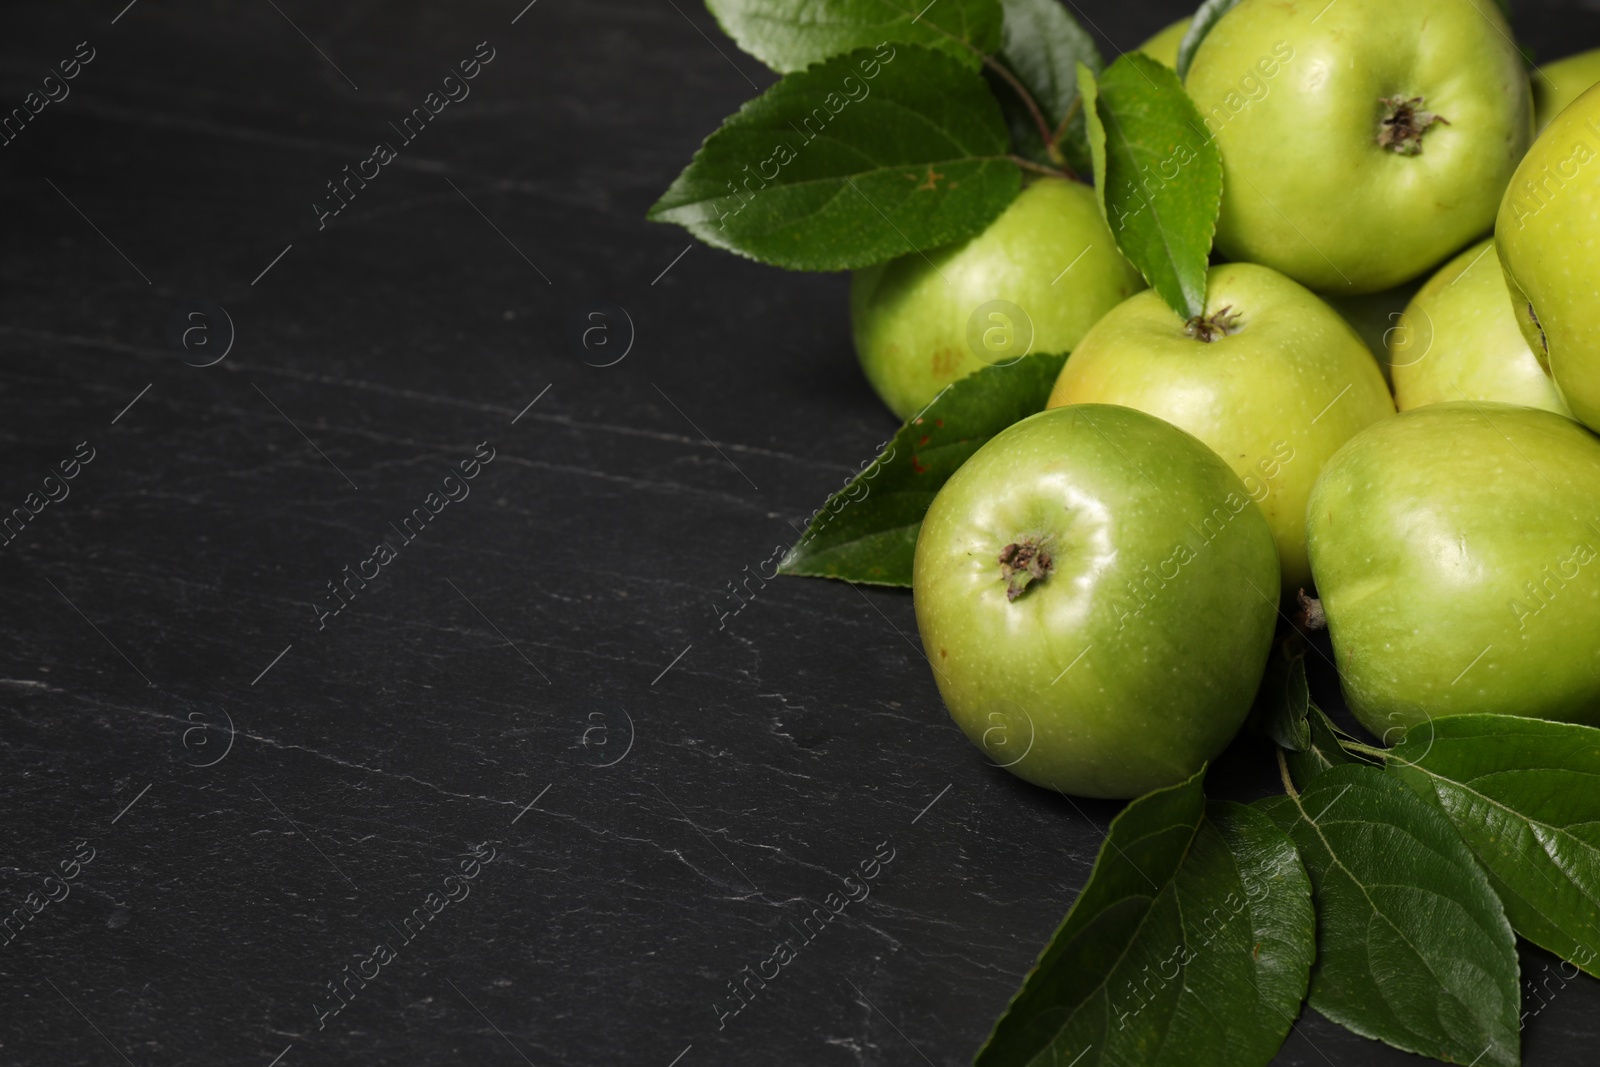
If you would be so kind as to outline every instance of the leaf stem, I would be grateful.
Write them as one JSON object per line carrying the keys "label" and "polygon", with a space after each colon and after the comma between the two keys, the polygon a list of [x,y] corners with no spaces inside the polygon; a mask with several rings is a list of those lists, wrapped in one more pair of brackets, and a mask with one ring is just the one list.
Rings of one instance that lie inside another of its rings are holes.
{"label": "leaf stem", "polygon": [[1275,747],[1275,752],[1281,779],[1287,794],[1298,804],[1300,796],[1293,783],[1288,769],[1283,749]]}
{"label": "leaf stem", "polygon": [[1073,101],[1054,134],[1054,139],[1057,143],[1064,137],[1070,124],[1082,109],[1083,103],[1081,92]]}
{"label": "leaf stem", "polygon": [[986,66],[1010,86],[1027,108],[1040,134],[1046,153],[1052,161],[1058,164],[1065,163],[1050,127],[1034,97],[1007,67],[992,56],[984,55],[983,62]]}
{"label": "leaf stem", "polygon": [[1048,176],[1073,180],[1078,180],[1078,175],[1064,163],[1059,167],[1053,167],[1040,164],[1019,155],[1013,154],[1005,157],[1020,168]]}

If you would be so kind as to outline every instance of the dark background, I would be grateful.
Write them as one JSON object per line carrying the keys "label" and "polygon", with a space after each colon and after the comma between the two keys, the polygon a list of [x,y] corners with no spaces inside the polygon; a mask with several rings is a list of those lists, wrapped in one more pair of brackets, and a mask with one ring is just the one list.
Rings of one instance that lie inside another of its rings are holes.
{"label": "dark background", "polygon": [[[710,250],[642,217],[705,135],[771,78],[689,0],[544,0],[443,2],[9,3],[0,17],[0,110],[10,110],[85,39],[97,57],[0,155],[0,513],[17,506],[84,440],[96,458],[0,555],[0,912],[10,912],[86,840],[95,858],[0,954],[0,1062],[7,1064],[805,1064],[966,1064],[1087,875],[1114,805],[1067,801],[994,770],[946,718],[917,644],[909,596],[805,579],[773,581],[719,628],[727,597],[895,427],[853,365],[842,276],[790,275]],[[311,205],[441,79],[482,40],[496,50],[464,103],[452,105],[320,232]],[[485,440],[498,457],[321,631],[316,598]],[[895,854],[871,888],[734,1018],[727,985],[885,841]],[[482,841],[497,857],[337,1016],[324,984],[352,969]],[[1528,1064],[1593,1063],[1600,1036],[1600,987],[1586,977],[1561,990],[1524,1033]],[[1277,1062],[1297,1065],[1414,1062],[1305,1013]],[[1519,28],[1544,58],[1600,44],[1600,13],[1524,3]],[[1081,11],[1109,55],[1135,45],[1190,5],[1094,1]],[[1246,743],[1214,777],[1247,794],[1266,760]],[[202,327],[186,352],[168,340],[174,319]],[[1552,958],[1530,950],[1524,970],[1536,980]]]}

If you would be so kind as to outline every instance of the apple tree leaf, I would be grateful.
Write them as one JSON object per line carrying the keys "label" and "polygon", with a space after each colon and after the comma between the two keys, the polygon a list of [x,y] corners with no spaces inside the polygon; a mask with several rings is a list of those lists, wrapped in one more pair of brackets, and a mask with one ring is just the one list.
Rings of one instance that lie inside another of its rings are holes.
{"label": "apple tree leaf", "polygon": [[1203,315],[1209,257],[1221,203],[1223,174],[1219,149],[1204,129],[1199,113],[1172,70],[1141,52],[1123,54],[1097,78],[1085,65],[1079,67],[1097,193],[1103,213],[1123,254],[1183,319]]}
{"label": "apple tree leaf", "polygon": [[1267,664],[1251,715],[1253,729],[1274,741],[1279,747],[1292,752],[1304,752],[1312,743],[1308,714],[1311,704],[1304,662],[1304,643],[1297,638],[1292,637],[1275,643]]}
{"label": "apple tree leaf", "polygon": [[1113,822],[1088,881],[977,1056],[976,1067],[1015,1067],[1044,1063],[1094,1067],[1135,1064],[1145,1067],[1258,1067],[1273,1059],[1300,1008],[1314,951],[1310,884],[1291,840],[1258,811],[1242,805],[1205,801],[1199,773],[1186,782],[1135,800]]}
{"label": "apple tree leaf", "polygon": [[1033,354],[1009,364],[986,367],[949,385],[923,412],[906,423],[876,460],[821,507],[780,564],[780,574],[834,578],[870,584],[910,587],[916,539],[926,510],[945,481],[988,439],[1018,421],[1043,410],[1067,355]]}
{"label": "apple tree leaf", "polygon": [[1445,717],[1413,728],[1391,751],[1387,769],[1443,811],[1482,863],[1518,934],[1600,977],[1600,729],[1515,716],[1465,715]]}
{"label": "apple tree leaf", "polygon": [[940,49],[972,69],[999,47],[1002,21],[1000,0],[875,0],[706,0],[708,8],[731,38],[744,50],[780,73],[793,73],[835,56],[886,42],[902,42]]}
{"label": "apple tree leaf", "polygon": [[1291,635],[1276,644],[1267,665],[1249,721],[1254,731],[1267,737],[1282,749],[1294,783],[1302,789],[1321,772],[1333,766],[1366,761],[1347,751],[1342,742],[1354,740],[1338,728],[1311,698],[1306,675],[1305,658],[1309,646],[1301,636]]}
{"label": "apple tree leaf", "polygon": [[1309,1004],[1321,1014],[1359,1034],[1445,1062],[1490,1067],[1516,1067],[1519,1061],[1519,979],[1513,932],[1489,880],[1450,821],[1389,774],[1375,766],[1334,766],[1320,773],[1303,792],[1258,803],[1293,838],[1311,875],[1318,918],[1318,961],[1311,978]]}
{"label": "apple tree leaf", "polygon": [[1043,164],[1059,164],[1063,160],[1079,174],[1090,174],[1092,163],[1076,71],[1080,61],[1098,74],[1104,64],[1094,40],[1067,11],[1061,0],[1003,0],[1004,17],[1001,48],[997,58],[1034,98],[1047,125],[1057,136],[1058,155],[1053,157],[1046,147],[1036,121],[1012,87],[994,78],[996,93],[1007,116],[1018,152]]}
{"label": "apple tree leaf", "polygon": [[1186,78],[1194,57],[1204,39],[1221,18],[1239,4],[1242,0],[1205,0],[1197,10],[1186,33],[1179,46],[1176,68],[1180,80]]}
{"label": "apple tree leaf", "polygon": [[785,268],[826,271],[857,268],[974,236],[1002,212],[1020,190],[1020,172],[1010,156],[1005,119],[982,77],[938,51],[902,44],[859,50],[786,77],[724,122],[649,212],[651,220],[680,224],[706,243]]}
{"label": "apple tree leaf", "polygon": [[1354,740],[1337,727],[1315,702],[1309,702],[1306,720],[1310,742],[1303,750],[1284,753],[1293,780],[1302,790],[1324,771],[1333,767],[1366,762],[1347,751],[1342,742]]}

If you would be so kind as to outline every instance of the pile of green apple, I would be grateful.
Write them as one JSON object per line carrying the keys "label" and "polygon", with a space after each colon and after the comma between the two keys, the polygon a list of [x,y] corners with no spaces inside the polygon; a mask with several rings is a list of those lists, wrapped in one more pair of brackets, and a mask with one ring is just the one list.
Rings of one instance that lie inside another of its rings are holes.
{"label": "pile of green apple", "polygon": [[[1212,0],[1110,65],[1056,0],[706,0],[730,37],[785,76],[715,132],[651,212],[717,246],[792,270],[849,270],[853,343],[867,381],[903,424],[890,446],[818,512],[779,570],[910,589],[923,648],[949,716],[1000,768],[1062,794],[1133,800],[1114,821],[1087,884],[977,1058],[982,1067],[1069,1063],[1238,1067],[1270,1061],[1303,1002],[1358,1033],[1452,1063],[1519,1063],[1517,934],[1600,977],[1600,430],[1600,49],[1530,70],[1500,0]],[[1249,722],[1273,741],[1284,795],[1241,805],[1206,800],[1205,772]],[[1370,739],[1342,730],[1310,701],[1303,660],[1324,628],[1348,708]]]}
{"label": "pile of green apple", "polygon": [[[1590,429],[1600,428],[1600,92],[1579,95],[1600,73],[1600,52],[1571,58],[1536,73],[1545,130],[1535,142],[1529,77],[1504,25],[1468,0],[1413,4],[1417,34],[1396,43],[1393,18],[1371,18],[1358,2],[1317,21],[1320,6],[1245,0],[1220,19],[1195,52],[1185,83],[1202,115],[1215,113],[1226,186],[1203,316],[1186,320],[1135,279],[1085,185],[1037,179],[987,231],[958,247],[857,272],[851,294],[856,343],[867,376],[889,407],[909,417],[954,380],[986,364],[965,334],[971,308],[1004,299],[1030,319],[1034,350],[1071,351],[1044,412],[994,437],[944,487],[924,518],[915,560],[915,607],[925,648],[950,714],[980,747],[1031,737],[1028,755],[1002,763],[1027,780],[1074,794],[1130,798],[1185,779],[1222,750],[1246,720],[1286,601],[1315,583],[1351,711],[1385,741],[1430,716],[1496,712],[1600,724],[1600,444]],[[1396,308],[1377,354],[1341,311],[1362,299]],[[1170,63],[1187,21],[1154,37],[1144,50]],[[1018,587],[1014,558],[1031,560]]]}

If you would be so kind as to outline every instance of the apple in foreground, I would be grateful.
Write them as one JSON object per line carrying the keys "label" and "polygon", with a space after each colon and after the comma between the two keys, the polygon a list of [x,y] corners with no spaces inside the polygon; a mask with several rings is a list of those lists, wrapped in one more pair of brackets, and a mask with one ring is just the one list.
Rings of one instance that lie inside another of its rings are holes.
{"label": "apple in foreground", "polygon": [[1349,707],[1363,725],[1389,743],[1427,718],[1470,713],[1504,713],[1600,725],[1600,442],[1580,425],[1555,413],[1503,404],[1454,402],[1420,408],[1381,422],[1355,438],[1328,464],[1311,497],[1308,532],[1312,565]]}
{"label": "apple in foreground", "polygon": [[1540,132],[1563,110],[1593,85],[1600,83],[1600,49],[1595,49],[1553,61],[1537,68],[1531,79],[1535,111],[1536,129]]}
{"label": "apple in foreground", "polygon": [[1343,0],[1335,4],[1243,0],[1219,19],[1196,51],[1185,85],[1223,153],[1225,190],[1215,244],[1229,259],[1270,265],[1314,289],[1349,294],[1387,289],[1425,271],[1490,229],[1501,194],[1532,137],[1531,106],[1526,68],[1497,5],[1479,0]]}
{"label": "apple in foreground", "polygon": [[986,366],[1007,364],[1031,352],[1068,352],[1098,318],[1145,284],[1138,272],[1121,256],[1090,187],[1074,181],[1044,179],[1032,182],[986,231],[962,244],[904,257],[855,272],[851,286],[851,318],[856,349],[866,377],[889,408],[904,421],[921,410],[950,383]]}
{"label": "apple in foreground", "polygon": [[1191,25],[1191,18],[1186,17],[1170,24],[1136,48],[1166,66],[1175,69],[1180,46]]}
{"label": "apple in foreground", "polygon": [[1271,268],[1243,263],[1218,265],[1208,272],[1206,316],[1186,323],[1152,290],[1134,296],[1109,313],[1086,335],[1065,364],[1049,399],[1050,407],[1083,403],[1118,404],[1142,410],[1183,428],[1217,452],[1242,479],[1249,497],[1259,505],[1275,536],[1286,593],[1311,583],[1305,545],[1306,502],[1323,464],[1348,440],[1370,424],[1393,415],[1393,404],[1375,357],[1346,321],[1313,293]]}
{"label": "apple in foreground", "polygon": [[1546,366],[1571,413],[1591,428],[1600,428],[1600,270],[1595,219],[1600,213],[1600,86],[1592,87],[1552,120],[1517,169],[1500,208],[1494,237],[1520,328],[1535,356]]}
{"label": "apple in foreground", "polygon": [[1427,281],[1401,315],[1399,325],[1389,333],[1389,356],[1396,406],[1401,411],[1449,401],[1496,401],[1547,410],[1571,417],[1548,374],[1530,350],[1519,328],[1492,239],[1487,239],[1456,257]]}
{"label": "apple in foreground", "polygon": [[923,645],[945,704],[961,729],[999,765],[1035,784],[1086,797],[1129,798],[1181,781],[1224,748],[1246,717],[1265,665],[1275,624],[1277,562],[1270,532],[1236,475],[1203,443],[1161,420],[1127,408],[1086,405],[1039,413],[1006,429],[979,449],[940,490],[922,522],[914,559],[914,606]]}

